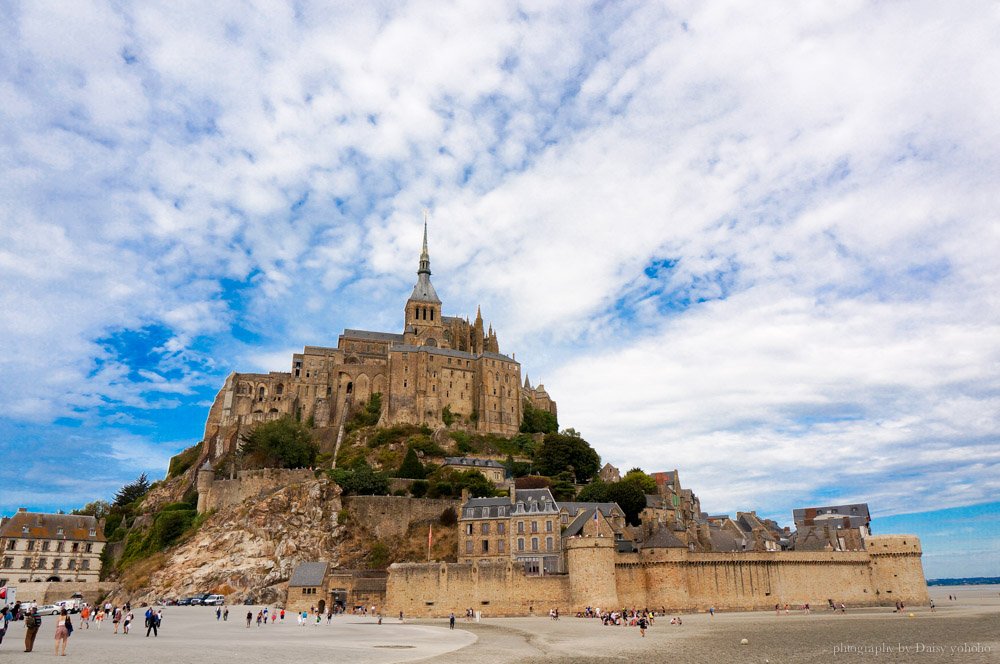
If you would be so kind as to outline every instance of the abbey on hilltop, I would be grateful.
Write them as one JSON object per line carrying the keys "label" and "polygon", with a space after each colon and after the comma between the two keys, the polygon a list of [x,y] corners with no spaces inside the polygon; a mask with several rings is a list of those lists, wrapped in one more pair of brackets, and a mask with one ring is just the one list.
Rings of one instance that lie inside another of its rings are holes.
{"label": "abbey on hilltop", "polygon": [[319,427],[340,427],[353,408],[366,405],[373,394],[381,395],[381,426],[403,423],[441,425],[447,419],[476,432],[509,435],[518,433],[524,403],[556,415],[556,404],[541,385],[534,388],[526,377],[522,380],[520,363],[500,351],[497,336],[491,325],[486,330],[479,310],[474,321],[446,315],[431,280],[426,221],[415,287],[405,305],[403,333],[345,329],[336,347],[308,346],[292,356],[290,372],[231,373],[217,396],[209,414],[204,437],[208,459],[218,458],[238,445],[241,430],[250,425],[292,414]]}

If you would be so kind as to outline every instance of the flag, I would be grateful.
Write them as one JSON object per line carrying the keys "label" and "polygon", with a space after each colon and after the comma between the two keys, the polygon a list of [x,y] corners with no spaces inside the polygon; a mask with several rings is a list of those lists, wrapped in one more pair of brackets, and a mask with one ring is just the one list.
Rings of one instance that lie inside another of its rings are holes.
{"label": "flag", "polygon": [[4,587],[0,587],[0,599],[6,599],[7,595],[7,586],[2,586]]}
{"label": "flag", "polygon": [[429,524],[428,539],[428,546],[429,550],[432,545],[432,524]]}

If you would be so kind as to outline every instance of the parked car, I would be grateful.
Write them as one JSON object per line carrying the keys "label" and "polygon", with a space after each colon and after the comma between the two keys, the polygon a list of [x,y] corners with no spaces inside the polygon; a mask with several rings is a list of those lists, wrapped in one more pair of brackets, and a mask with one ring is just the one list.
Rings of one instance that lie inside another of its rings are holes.
{"label": "parked car", "polygon": [[59,615],[62,610],[62,606],[50,605],[45,605],[38,607],[37,611],[41,615]]}
{"label": "parked car", "polygon": [[187,606],[191,604],[191,598],[181,598],[176,601],[176,606]]}
{"label": "parked car", "polygon": [[193,596],[189,598],[188,599],[188,605],[194,606],[196,605],[200,605],[201,603],[201,596]]}
{"label": "parked car", "polygon": [[201,604],[207,606],[221,606],[225,604],[225,596],[218,594],[209,594],[201,597]]}
{"label": "parked car", "polygon": [[56,601],[55,606],[62,608],[66,608],[69,613],[78,613],[82,610],[84,603],[82,598],[75,598],[75,597],[68,600]]}

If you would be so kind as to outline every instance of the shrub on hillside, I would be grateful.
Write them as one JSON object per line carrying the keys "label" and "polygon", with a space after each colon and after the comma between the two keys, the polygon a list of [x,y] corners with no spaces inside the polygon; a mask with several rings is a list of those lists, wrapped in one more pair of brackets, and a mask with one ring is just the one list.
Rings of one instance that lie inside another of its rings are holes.
{"label": "shrub on hillside", "polygon": [[310,430],[304,425],[290,417],[283,417],[260,425],[241,438],[240,453],[244,460],[244,467],[269,468],[274,467],[289,468],[313,467],[318,453],[318,447],[312,440]]}

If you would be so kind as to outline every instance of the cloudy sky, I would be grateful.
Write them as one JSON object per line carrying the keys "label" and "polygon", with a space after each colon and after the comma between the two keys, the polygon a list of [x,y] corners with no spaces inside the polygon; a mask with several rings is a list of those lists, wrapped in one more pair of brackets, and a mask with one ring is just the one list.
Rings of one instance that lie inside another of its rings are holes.
{"label": "cloudy sky", "polygon": [[898,520],[928,541],[927,576],[1000,574],[1000,128],[1000,10],[995,2],[869,2],[359,3],[108,3],[67,1],[0,4],[0,389],[0,509],[72,507],[105,496],[143,470],[162,477],[168,456],[199,440],[208,405],[228,371],[284,370],[303,344],[333,345],[344,326],[397,331],[416,268],[423,208],[430,210],[433,278],[450,314],[474,314],[477,304],[535,382],[542,381],[559,403],[561,425],[578,428],[611,463],[654,470],[677,468],[711,513],[751,509],[788,523],[794,506],[868,500],[880,526]]}

